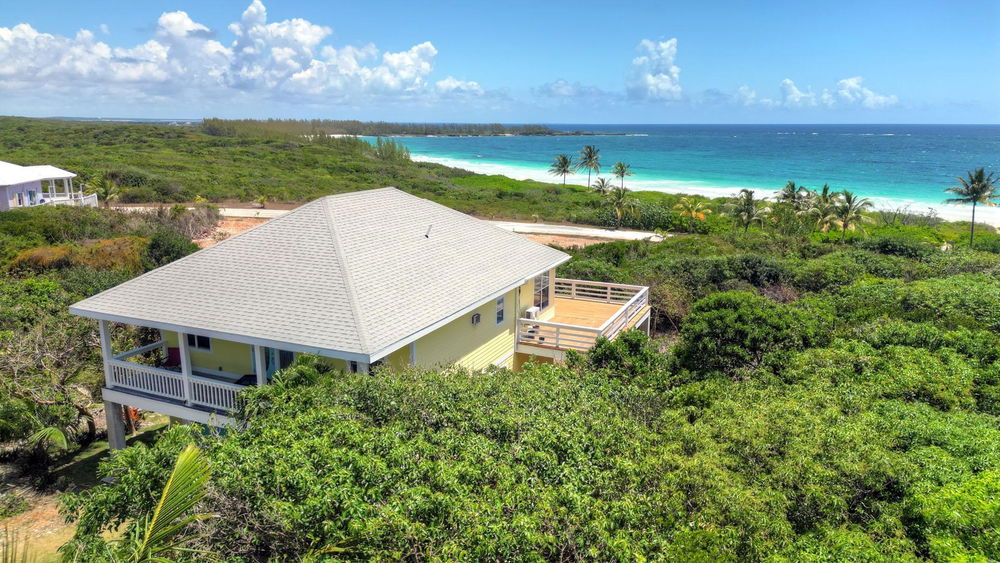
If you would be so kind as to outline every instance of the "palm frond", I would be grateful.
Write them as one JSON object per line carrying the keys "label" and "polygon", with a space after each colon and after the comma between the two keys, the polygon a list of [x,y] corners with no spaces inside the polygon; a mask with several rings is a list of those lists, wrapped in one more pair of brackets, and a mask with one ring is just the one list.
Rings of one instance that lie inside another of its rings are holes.
{"label": "palm frond", "polygon": [[210,465],[199,448],[191,443],[180,453],[154,512],[147,520],[143,529],[142,538],[134,548],[134,561],[149,561],[158,559],[165,552],[183,549],[183,545],[192,539],[181,534],[190,523],[212,517],[206,514],[189,515],[190,511],[205,497],[207,484],[211,474]]}
{"label": "palm frond", "polygon": [[27,440],[28,444],[34,447],[46,447],[50,444],[54,445],[60,449],[65,450],[69,450],[69,443],[67,435],[63,430],[56,427],[45,427],[29,436]]}

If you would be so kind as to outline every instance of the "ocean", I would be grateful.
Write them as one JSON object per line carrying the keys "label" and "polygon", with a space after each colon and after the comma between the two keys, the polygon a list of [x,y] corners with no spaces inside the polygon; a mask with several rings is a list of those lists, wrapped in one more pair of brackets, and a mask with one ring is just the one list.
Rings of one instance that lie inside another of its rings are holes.
{"label": "ocean", "polygon": [[[546,172],[555,155],[565,153],[575,157],[582,145],[593,144],[601,150],[602,176],[610,176],[610,167],[619,160],[630,164],[635,175],[626,179],[627,188],[699,194],[711,197],[730,195],[742,188],[756,189],[766,196],[790,180],[814,189],[828,183],[834,190],[847,189],[870,198],[880,208],[910,207],[914,211],[925,211],[932,206],[943,218],[967,218],[970,209],[943,205],[946,188],[957,184],[955,177],[979,166],[1000,173],[1000,125],[611,125],[559,124],[550,127],[566,131],[584,130],[595,135],[519,137],[401,137],[415,160],[431,161],[483,173],[507,175],[512,178],[562,182]],[[1000,224],[1000,207],[977,213],[977,218]],[[586,173],[568,177],[568,183],[586,185]]]}

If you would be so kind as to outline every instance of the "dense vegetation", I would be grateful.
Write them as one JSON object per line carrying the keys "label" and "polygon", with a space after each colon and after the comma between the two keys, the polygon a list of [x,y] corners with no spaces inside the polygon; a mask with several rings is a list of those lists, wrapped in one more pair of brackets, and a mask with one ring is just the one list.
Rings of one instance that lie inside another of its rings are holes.
{"label": "dense vegetation", "polygon": [[196,525],[194,544],[239,562],[321,553],[325,547],[347,548],[341,556],[359,559],[672,560],[911,560],[996,559],[1000,548],[1000,255],[939,247],[950,226],[896,226],[869,226],[869,238],[805,237],[758,231],[672,237],[661,243],[612,243],[587,247],[562,268],[563,275],[652,284],[659,327],[673,336],[655,342],[636,332],[575,357],[567,368],[537,365],[520,372],[379,372],[376,376],[333,374],[306,358],[270,386],[246,392],[238,427],[216,436],[178,426],[151,447],[134,447],[105,463],[101,470],[119,481],[69,498],[66,510],[79,519],[80,533],[68,550],[86,554],[102,544],[101,532],[127,522],[139,527],[154,503],[178,452],[188,443],[198,442],[213,467],[212,483],[200,511],[216,515]]}
{"label": "dense vegetation", "polygon": [[421,136],[426,135],[449,136],[549,135],[564,135],[573,133],[555,130],[544,125],[518,125],[488,124],[363,122],[354,120],[281,120],[277,119],[259,120],[227,120],[211,118],[202,121],[205,133],[224,136],[263,137],[278,135],[285,136],[316,136],[339,135],[364,136]]}
{"label": "dense vegetation", "polygon": [[[253,202],[261,199],[282,202],[301,202],[325,195],[391,185],[466,212],[482,216],[520,219],[596,221],[601,197],[585,188],[515,180],[500,176],[483,176],[430,163],[416,163],[401,157],[398,145],[380,153],[377,146],[355,138],[298,138],[243,130],[206,132],[202,126],[154,125],[126,123],[92,123],[0,117],[0,149],[4,159],[21,164],[49,163],[78,172],[89,187],[106,175],[118,186],[118,203],[171,202],[191,202],[200,197],[212,202]],[[659,194],[648,196],[659,201]]]}
{"label": "dense vegetation", "polygon": [[[1,461],[13,461],[41,487],[50,484],[50,440],[71,452],[96,440],[98,433],[95,411],[103,378],[96,329],[92,322],[69,314],[68,308],[71,303],[118,284],[138,274],[174,260],[197,249],[190,239],[212,227],[219,216],[210,206],[188,211],[181,207],[150,213],[123,213],[110,210],[57,206],[0,212],[0,445]],[[150,336],[139,330],[122,329],[115,332],[115,340],[121,344],[142,341]],[[0,490],[0,509],[18,504]],[[27,439],[45,429],[56,432],[60,438],[45,433],[45,440]]]}
{"label": "dense vegetation", "polygon": [[[331,373],[307,357],[268,386],[244,393],[237,426],[222,434],[176,425],[151,446],[135,445],[104,461],[99,472],[115,482],[65,496],[64,510],[79,526],[65,553],[83,560],[106,560],[141,544],[179,454],[208,463],[207,488],[191,494],[201,519],[182,527],[183,544],[235,561],[339,557],[359,559],[560,560],[996,560],[1000,554],[1000,234],[979,228],[971,251],[968,224],[943,223],[932,216],[872,211],[831,191],[789,186],[775,202],[748,194],[727,201],[632,192],[622,200],[579,188],[490,177],[409,162],[395,145],[328,138],[313,141],[209,135],[199,128],[6,120],[0,124],[0,144],[15,162],[48,162],[116,180],[123,200],[151,194],[160,201],[273,196],[290,200],[395,183],[419,195],[484,215],[561,219],[671,231],[664,242],[605,243],[575,250],[560,276],[649,285],[657,339],[633,332],[573,358],[568,367],[534,365],[521,372],[381,371],[372,376]],[[179,206],[151,214],[128,214],[106,209],[42,208],[0,213],[0,435],[6,454],[42,488],[51,484],[45,469],[58,448],[26,437],[50,427],[67,434],[71,451],[100,434],[92,423],[101,380],[94,324],[68,315],[68,304],[193,251],[191,241],[217,218],[211,205],[188,211]],[[150,334],[117,328],[115,347],[144,343]],[[23,509],[24,500],[0,491],[0,515]],[[206,554],[166,551],[159,555],[199,560]],[[126,543],[108,543],[121,531]]]}

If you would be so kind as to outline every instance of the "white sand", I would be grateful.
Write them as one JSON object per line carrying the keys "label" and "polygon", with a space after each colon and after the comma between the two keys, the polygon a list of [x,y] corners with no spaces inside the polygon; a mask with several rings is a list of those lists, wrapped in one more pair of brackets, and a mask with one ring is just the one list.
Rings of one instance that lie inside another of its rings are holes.
{"label": "white sand", "polygon": [[[494,175],[502,175],[519,180],[532,180],[553,183],[561,183],[561,178],[552,176],[544,170],[527,166],[502,165],[493,163],[420,155],[413,155],[412,160],[422,162],[430,162],[483,174]],[[657,181],[627,181],[628,188],[639,191],[654,191],[698,195],[711,198],[722,197],[732,197],[745,187],[753,189],[762,197],[772,197],[778,190],[763,190],[749,186],[715,186],[693,182],[663,180]],[[942,203],[931,206],[924,202],[873,197],[871,199],[876,209],[895,209],[907,206],[911,212],[918,213],[934,209],[940,218],[951,221],[968,221],[971,217],[971,206],[950,205]],[[976,221],[1000,228],[1000,207],[976,206]],[[586,186],[587,178],[586,174],[574,174],[567,177],[567,184]]]}

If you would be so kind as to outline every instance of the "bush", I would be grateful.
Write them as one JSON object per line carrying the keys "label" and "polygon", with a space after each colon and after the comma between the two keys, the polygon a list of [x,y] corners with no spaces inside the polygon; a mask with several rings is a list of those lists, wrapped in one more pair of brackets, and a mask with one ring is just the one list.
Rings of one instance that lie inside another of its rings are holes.
{"label": "bush", "polygon": [[603,261],[592,259],[585,259],[581,260],[572,260],[560,266],[557,271],[557,275],[562,278],[586,280],[605,282],[622,283],[625,281],[622,273],[610,264]]}
{"label": "bush", "polygon": [[927,542],[932,559],[943,561],[974,560],[1000,560],[1000,470],[986,471],[967,481],[948,485],[936,491],[918,496],[916,512],[920,522],[921,531]]}
{"label": "bush", "polygon": [[630,330],[622,333],[612,341],[602,337],[598,339],[594,347],[583,355],[575,355],[569,362],[572,367],[605,371],[612,377],[630,380],[639,377],[659,376],[665,367],[663,355],[659,353],[655,344],[644,331]]}
{"label": "bush", "polygon": [[155,230],[149,240],[144,259],[145,269],[151,269],[161,266],[197,251],[198,247],[188,238],[173,230],[161,227]]}
{"label": "bush", "polygon": [[799,350],[820,340],[820,329],[815,319],[793,307],[776,303],[764,297],[749,292],[734,291],[715,294],[696,302],[681,328],[682,342],[674,349],[678,367],[703,376],[719,374],[734,378],[744,377],[754,370],[763,367],[768,359],[779,361],[775,357]]}

